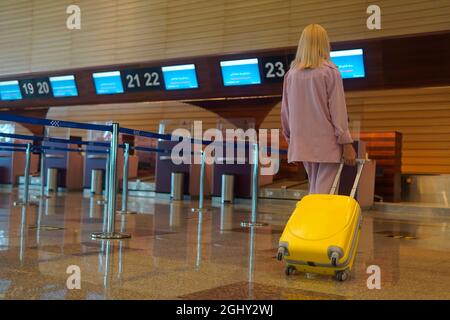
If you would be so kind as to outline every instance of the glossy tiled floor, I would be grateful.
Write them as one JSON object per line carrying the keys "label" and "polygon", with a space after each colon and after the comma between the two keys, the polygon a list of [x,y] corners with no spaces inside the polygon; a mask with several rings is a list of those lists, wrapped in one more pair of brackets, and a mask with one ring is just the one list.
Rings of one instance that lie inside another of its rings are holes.
{"label": "glossy tiled floor", "polygon": [[[366,211],[356,263],[349,281],[340,284],[329,278],[301,274],[285,277],[282,264],[275,259],[277,244],[282,228],[294,206],[294,202],[266,201],[260,203],[259,219],[269,225],[253,232],[240,228],[240,222],[249,219],[249,208],[243,205],[216,207],[200,216],[190,210],[198,203],[189,201],[174,203],[163,200],[144,198],[130,198],[130,209],[141,212],[133,215],[117,215],[116,229],[132,234],[132,239],[120,241],[91,241],[91,232],[102,231],[103,209],[95,201],[78,193],[68,193],[43,201],[40,206],[11,207],[16,197],[15,193],[0,193],[0,298],[7,299],[398,299],[411,298],[450,299],[450,217],[399,213],[391,214]],[[366,283],[368,276],[366,270],[369,265],[378,265],[381,269],[381,290],[368,290]],[[81,271],[81,290],[68,290],[66,284],[68,276],[66,272],[69,265],[79,266]]]}

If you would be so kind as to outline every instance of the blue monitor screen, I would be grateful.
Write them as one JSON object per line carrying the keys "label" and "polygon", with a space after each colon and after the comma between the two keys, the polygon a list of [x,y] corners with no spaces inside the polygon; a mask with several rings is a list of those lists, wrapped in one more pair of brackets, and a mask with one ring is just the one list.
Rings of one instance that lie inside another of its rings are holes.
{"label": "blue monitor screen", "polygon": [[198,88],[197,76],[196,75],[195,64],[188,64],[186,65],[168,66],[162,67],[163,76],[166,90],[191,89]]}
{"label": "blue monitor screen", "polygon": [[352,50],[347,50],[333,51],[330,53],[331,59],[336,66],[338,67],[340,72],[343,79],[350,78],[361,78],[365,77],[365,73],[363,57],[363,49],[354,49]]}
{"label": "blue monitor screen", "polygon": [[116,94],[123,93],[124,91],[120,73],[120,71],[114,71],[110,72],[93,73],[93,77],[97,94],[101,95],[108,94]]}
{"label": "blue monitor screen", "polygon": [[233,60],[220,62],[222,73],[223,82],[225,86],[237,86],[244,85],[261,84],[261,79],[259,69],[258,60],[256,57],[251,59]]}
{"label": "blue monitor screen", "polygon": [[50,77],[50,81],[54,97],[65,97],[78,96],[78,93],[75,81],[75,77],[72,75],[68,75],[66,76],[62,76]]}
{"label": "blue monitor screen", "polygon": [[6,100],[4,101],[11,100],[18,100],[22,99],[22,95],[20,90],[19,83],[16,79],[12,81],[4,81],[0,82],[0,94],[1,100]]}

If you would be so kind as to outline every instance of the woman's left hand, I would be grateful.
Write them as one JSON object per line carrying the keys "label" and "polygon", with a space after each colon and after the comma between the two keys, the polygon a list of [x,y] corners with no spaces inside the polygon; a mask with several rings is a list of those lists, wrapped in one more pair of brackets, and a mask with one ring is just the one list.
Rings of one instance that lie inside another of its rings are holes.
{"label": "woman's left hand", "polygon": [[351,166],[355,166],[356,164],[356,154],[355,149],[354,149],[352,144],[344,144],[343,149],[343,159],[345,164]]}

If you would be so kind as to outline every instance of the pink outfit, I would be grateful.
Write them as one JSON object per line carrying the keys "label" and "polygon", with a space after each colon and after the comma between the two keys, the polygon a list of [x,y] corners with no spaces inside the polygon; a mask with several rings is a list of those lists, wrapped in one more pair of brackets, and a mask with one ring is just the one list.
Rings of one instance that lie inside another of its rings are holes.
{"label": "pink outfit", "polygon": [[309,181],[309,194],[326,194],[330,193],[331,188],[339,167],[339,163],[323,163],[307,162],[303,162],[304,166],[308,175]]}
{"label": "pink outfit", "polygon": [[348,118],[342,79],[338,69],[332,62],[324,62],[323,67],[312,69],[301,69],[297,68],[289,70],[285,76],[284,81],[282,102],[281,119],[283,134],[289,144],[288,153],[288,162],[303,162],[310,181],[310,193],[329,193],[337,168],[336,164],[342,160],[342,144],[353,143],[348,127]]}
{"label": "pink outfit", "polygon": [[336,163],[341,161],[342,153],[341,144],[352,143],[352,139],[348,127],[348,118],[342,80],[341,76],[336,66],[331,62],[325,62],[322,68],[308,69],[290,69],[285,76],[282,102],[281,119],[283,134],[289,144],[288,153],[288,162],[299,161]]}

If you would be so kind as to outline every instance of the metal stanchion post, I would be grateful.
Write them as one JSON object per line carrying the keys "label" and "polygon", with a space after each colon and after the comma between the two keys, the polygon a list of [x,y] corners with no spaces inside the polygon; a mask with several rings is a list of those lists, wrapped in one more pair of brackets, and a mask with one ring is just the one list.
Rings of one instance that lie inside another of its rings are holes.
{"label": "metal stanchion post", "polygon": [[36,242],[39,246],[40,242],[40,237],[41,225],[43,206],[43,199],[40,199],[39,202],[38,213],[36,227],[37,228],[36,233]]}
{"label": "metal stanchion post", "polygon": [[[160,134],[164,134],[165,132],[165,122],[160,122],[159,125],[158,133]],[[158,141],[162,141],[162,139],[158,139]]]}
{"label": "metal stanchion post", "polygon": [[197,208],[192,208],[192,212],[205,212],[209,210],[210,209],[204,208],[204,190],[205,170],[205,159],[206,155],[204,151],[202,149],[201,154],[201,163],[200,172],[199,191],[199,207]]}
{"label": "metal stanchion post", "polygon": [[14,202],[13,206],[20,206],[20,205],[24,206],[28,205],[29,195],[29,184],[30,176],[29,178],[30,172],[31,152],[31,143],[27,143],[26,153],[26,157],[24,173],[24,193],[23,200],[21,201]]}
{"label": "metal stanchion post", "polygon": [[112,258],[112,257],[114,250],[114,244],[107,240],[106,242],[105,249],[103,252],[105,257],[105,263],[103,281],[103,287],[104,299],[108,299],[110,290],[111,270],[111,264],[113,263]]}
{"label": "metal stanchion post", "polygon": [[130,212],[126,209],[128,209],[128,177],[129,155],[129,144],[125,142],[124,155],[123,171],[122,192],[122,197],[121,206],[122,206],[121,210],[116,213],[123,214],[132,214],[135,212]]}
{"label": "metal stanchion post", "polygon": [[26,246],[25,241],[25,235],[26,237],[25,229],[27,217],[27,206],[22,206],[21,212],[21,216],[20,235],[20,244],[19,255],[19,259],[21,266],[23,266],[25,257],[25,250]]}
{"label": "metal stanchion post", "polygon": [[103,205],[107,203],[108,198],[108,194],[109,188],[108,189],[109,184],[110,168],[110,154],[109,152],[106,156],[105,176],[105,193],[102,200],[98,200],[97,203],[99,205]]}
{"label": "metal stanchion post", "polygon": [[110,168],[110,153],[108,153],[106,157],[105,176],[105,192],[104,197],[105,203],[107,202],[108,198],[109,186],[108,188],[110,181],[110,173],[111,175]]}
{"label": "metal stanchion post", "polygon": [[198,217],[197,244],[196,266],[196,268],[197,272],[200,268],[201,262],[201,251],[202,231],[202,225],[203,213],[200,209]]}
{"label": "metal stanchion post", "polygon": [[106,232],[100,232],[92,234],[92,238],[97,239],[121,239],[128,238],[132,237],[128,234],[117,232],[115,232],[115,218],[116,208],[117,170],[117,157],[118,149],[119,127],[118,123],[112,123],[112,134],[110,151],[109,172],[108,198],[107,203],[107,211],[106,228]]}
{"label": "metal stanchion post", "polygon": [[265,223],[259,223],[256,221],[257,217],[259,184],[259,147],[257,142],[253,144],[253,157],[254,155],[253,162],[252,183],[251,202],[252,200],[251,209],[251,222],[241,222],[241,227],[258,227],[265,226]]}
{"label": "metal stanchion post", "polygon": [[45,192],[45,152],[42,148],[41,152],[40,167],[40,194],[36,196],[36,198],[45,199],[50,198],[50,196],[46,195]]}
{"label": "metal stanchion post", "polygon": [[117,277],[120,281],[124,280],[122,279],[123,269],[123,241],[120,241],[118,251],[119,249],[118,266],[118,270]]}
{"label": "metal stanchion post", "polygon": [[253,225],[256,222],[257,208],[258,203],[259,179],[259,147],[257,143],[255,143],[254,146],[254,162],[252,180],[252,214],[251,221]]}
{"label": "metal stanchion post", "polygon": [[248,278],[248,286],[249,297],[250,299],[254,299],[254,269],[255,249],[255,228],[253,225],[250,229],[249,251],[249,257]]}

